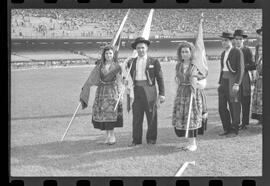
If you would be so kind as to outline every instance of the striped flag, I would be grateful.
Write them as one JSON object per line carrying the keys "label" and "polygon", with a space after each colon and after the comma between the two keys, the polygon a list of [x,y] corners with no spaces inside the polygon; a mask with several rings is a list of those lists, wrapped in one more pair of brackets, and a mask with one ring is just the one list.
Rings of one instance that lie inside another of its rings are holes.
{"label": "striped flag", "polygon": [[[91,72],[87,80],[84,84],[82,88],[82,90],[80,94],[80,100],[82,107],[82,109],[86,108],[88,105],[89,98],[90,94],[90,90],[91,86],[98,85],[98,84],[100,81],[100,63],[98,63]],[[120,26],[113,39],[111,40],[110,45],[114,47],[116,47],[116,58],[118,55],[118,51],[120,47],[121,41],[121,33],[130,11],[130,9],[128,9],[128,11],[122,21]]]}

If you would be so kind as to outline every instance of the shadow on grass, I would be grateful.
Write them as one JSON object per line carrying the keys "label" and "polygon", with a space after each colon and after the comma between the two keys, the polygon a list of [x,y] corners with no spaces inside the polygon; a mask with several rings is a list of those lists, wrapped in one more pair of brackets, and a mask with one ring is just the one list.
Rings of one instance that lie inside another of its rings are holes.
{"label": "shadow on grass", "polygon": [[[143,140],[143,144],[135,147],[128,147],[128,143],[131,142],[131,136],[130,132],[117,132],[117,143],[114,145],[106,145],[102,143],[103,137],[99,136],[95,136],[90,139],[85,140],[85,135],[83,140],[79,140],[80,136],[72,136],[73,139],[77,137],[78,141],[72,141],[54,142],[42,144],[29,145],[12,147],[11,150],[11,165],[26,166],[39,166],[43,167],[61,169],[61,170],[70,169],[77,167],[84,167],[94,162],[99,162],[115,160],[119,160],[127,158],[135,158],[158,155],[159,156],[175,153],[181,153],[185,154],[186,152],[178,150],[176,147],[182,143],[185,143],[185,138],[177,138],[172,127],[166,128],[158,128],[158,139],[156,145],[149,145],[145,144],[145,136]],[[216,121],[216,115],[210,114],[208,128],[204,136],[199,136],[200,141],[209,141],[209,144],[212,143],[211,140],[226,140],[226,137],[221,137],[217,134],[222,131],[222,127],[217,123],[211,123],[211,121]],[[249,137],[253,135],[257,135],[261,133],[261,126],[252,125],[246,130],[240,132],[238,138]],[[94,169],[96,166],[90,166],[89,169]]]}
{"label": "shadow on grass", "polygon": [[66,169],[70,169],[75,166],[76,167],[85,166],[85,165],[100,161],[107,161],[119,159],[140,157],[143,156],[164,155],[172,153],[177,151],[174,145],[150,145],[144,144],[134,147],[127,147],[128,143],[130,140],[130,136],[122,134],[115,145],[109,145],[101,144],[101,139],[99,137],[93,140],[64,141],[62,142],[54,142],[43,144],[20,146],[15,147],[11,148],[11,157],[14,161],[14,164],[11,160],[11,164],[15,166],[37,166],[51,168],[55,168],[64,170]]}
{"label": "shadow on grass", "polygon": [[[46,119],[61,118],[72,118],[73,114],[61,114],[57,115],[52,115],[42,116],[38,116],[22,117],[14,117],[10,119],[14,121],[19,120],[26,120],[41,119]],[[91,115],[91,111],[90,113],[80,113],[76,114],[76,117],[84,116],[88,116]]]}

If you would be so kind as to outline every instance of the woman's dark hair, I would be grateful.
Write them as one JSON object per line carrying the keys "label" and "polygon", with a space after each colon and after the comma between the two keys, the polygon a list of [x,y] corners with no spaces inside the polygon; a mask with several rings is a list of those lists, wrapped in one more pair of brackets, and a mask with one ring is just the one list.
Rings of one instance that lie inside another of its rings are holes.
{"label": "woman's dark hair", "polygon": [[195,47],[193,44],[193,43],[188,42],[184,41],[186,42],[181,42],[178,47],[177,50],[177,57],[180,63],[181,62],[183,61],[181,54],[182,48],[189,48],[191,53],[191,60],[193,57],[193,55]]}
{"label": "woman's dark hair", "polygon": [[117,57],[115,48],[109,45],[110,46],[105,46],[103,49],[102,53],[101,58],[102,65],[105,65],[105,61],[106,61],[105,55],[106,51],[111,50],[113,51],[113,62],[117,62]]}
{"label": "woman's dark hair", "polygon": [[188,42],[184,41],[186,42],[181,42],[178,47],[177,50],[177,54],[178,62],[177,62],[175,70],[176,70],[176,74],[178,73],[180,66],[183,61],[183,59],[181,55],[181,52],[183,48],[189,48],[191,53],[191,59],[192,61],[194,52],[195,48],[195,45],[194,47],[193,43]]}

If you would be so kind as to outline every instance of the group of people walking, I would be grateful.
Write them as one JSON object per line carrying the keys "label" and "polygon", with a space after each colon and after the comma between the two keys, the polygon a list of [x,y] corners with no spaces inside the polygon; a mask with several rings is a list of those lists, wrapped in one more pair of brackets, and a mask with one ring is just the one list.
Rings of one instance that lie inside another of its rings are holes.
{"label": "group of people walking", "polygon": [[[165,102],[165,91],[164,80],[161,66],[158,60],[148,55],[148,49],[150,45],[150,41],[142,37],[138,37],[132,44],[132,48],[137,51],[138,55],[136,58],[132,58],[126,63],[121,64],[117,61],[115,48],[108,46],[104,48],[102,53],[101,58],[97,64],[100,71],[100,81],[99,81],[92,110],[92,122],[95,128],[106,131],[106,137],[105,144],[111,145],[116,143],[116,138],[114,134],[114,128],[119,127],[123,127],[123,107],[122,98],[118,104],[118,101],[122,87],[128,83],[124,76],[124,71],[129,73],[133,82],[134,100],[132,107],[133,118],[132,125],[132,141],[128,146],[132,147],[142,144],[142,137],[144,114],[146,114],[148,127],[146,135],[146,143],[152,145],[156,144],[157,138],[157,125],[158,121],[157,108],[159,104]],[[257,119],[262,123],[262,45],[260,41],[256,47],[255,62],[253,59],[251,50],[247,47],[243,45],[246,36],[242,30],[236,30],[234,34],[227,32],[223,32],[221,36],[224,49],[221,55],[221,69],[219,81],[218,93],[219,113],[224,131],[221,135],[237,135],[240,129],[246,129],[249,123],[250,113],[250,105],[252,105],[252,118]],[[175,68],[175,81],[177,84],[176,96],[174,102],[172,116],[172,123],[175,133],[178,137],[183,137],[187,135],[189,142],[186,146],[180,148],[184,150],[195,151],[197,148],[196,135],[203,135],[207,127],[207,120],[208,116],[206,100],[204,89],[206,85],[206,76],[202,74],[192,62],[195,46],[189,42],[182,42],[177,49],[177,53],[178,61]],[[251,101],[251,85],[255,83],[252,104]],[[261,38],[262,33],[262,29],[258,29],[257,32]],[[254,79],[249,77],[251,72],[256,75]],[[241,112],[242,110],[242,124],[240,125]]]}

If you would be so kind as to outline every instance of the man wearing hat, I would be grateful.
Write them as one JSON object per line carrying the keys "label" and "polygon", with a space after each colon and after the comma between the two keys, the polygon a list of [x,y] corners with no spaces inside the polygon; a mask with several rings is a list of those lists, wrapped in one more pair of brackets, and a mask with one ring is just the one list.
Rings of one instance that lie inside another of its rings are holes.
{"label": "man wearing hat", "polygon": [[[240,89],[239,87],[242,81],[243,76],[244,72],[244,66],[243,55],[240,49],[236,48],[232,46],[233,35],[228,32],[223,32],[221,36],[222,40],[222,45],[225,49],[221,55],[221,69],[219,81],[220,86],[218,87],[219,107],[219,112],[224,131],[224,132],[220,134],[221,136],[230,134],[234,135],[238,134],[240,119],[241,106],[240,105]],[[229,109],[226,107],[229,106]]]}
{"label": "man wearing hat", "polygon": [[255,62],[257,60],[258,54],[258,46],[262,44],[262,28],[263,30],[262,26],[261,28],[256,30],[256,32],[258,36],[257,40],[257,44],[255,48]]}
{"label": "man wearing hat", "polygon": [[[146,136],[146,140],[148,144],[155,144],[157,139],[157,100],[162,104],[165,100],[163,75],[159,61],[156,59],[149,57],[147,53],[150,42],[142,37],[138,37],[132,44],[132,48],[137,50],[138,57],[130,60],[127,64],[128,68],[130,68],[130,74],[132,78],[134,86],[134,101],[132,106],[133,114],[133,142],[128,146],[133,146],[137,145],[142,144],[142,135],[143,127],[144,113],[146,113],[148,127]],[[158,95],[157,97],[156,81],[158,85]]]}
{"label": "man wearing hat", "polygon": [[239,29],[234,31],[234,41],[235,47],[241,50],[243,54],[244,58],[244,64],[245,68],[243,77],[242,82],[240,86],[241,101],[242,119],[242,124],[239,129],[246,129],[246,126],[249,125],[250,106],[251,98],[251,81],[249,73],[256,69],[255,63],[253,60],[252,52],[250,48],[246,46],[244,46],[244,39],[248,37],[244,32],[243,30]]}

